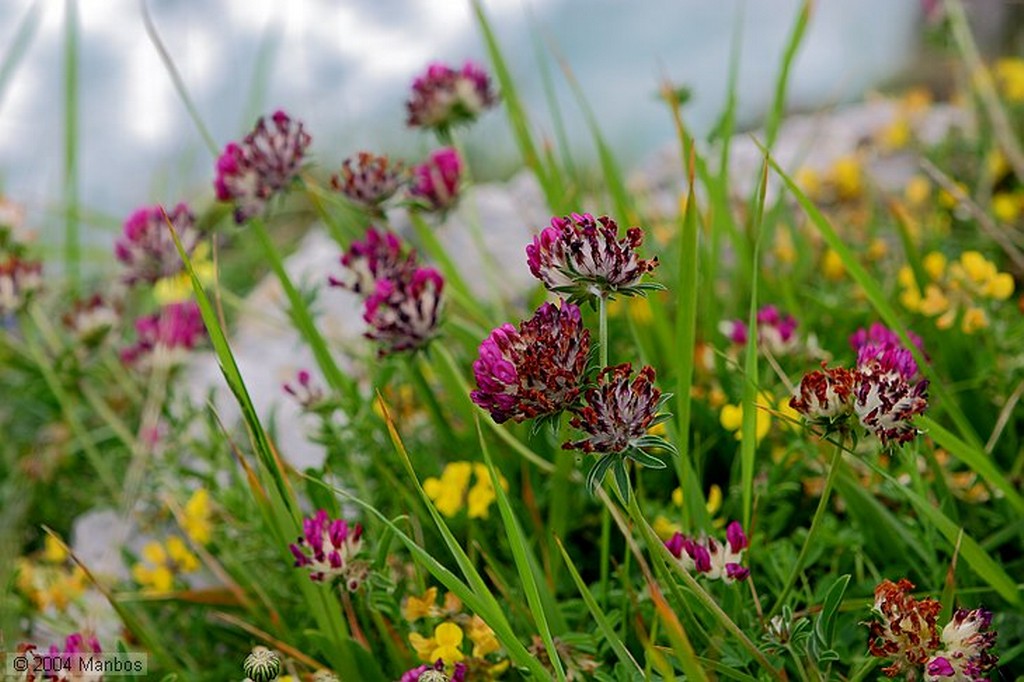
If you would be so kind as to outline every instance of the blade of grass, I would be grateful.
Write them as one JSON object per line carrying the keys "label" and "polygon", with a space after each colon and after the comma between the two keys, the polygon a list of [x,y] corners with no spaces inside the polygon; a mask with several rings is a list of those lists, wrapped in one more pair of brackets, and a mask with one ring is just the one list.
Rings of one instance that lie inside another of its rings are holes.
{"label": "blade of grass", "polygon": [[549,208],[555,213],[561,215],[572,209],[564,206],[564,200],[557,181],[553,178],[555,171],[545,167],[531,133],[528,118],[500,46],[480,0],[471,0],[474,15],[483,38],[502,93],[502,97],[512,131],[524,163],[533,172],[544,192]]}
{"label": "blade of grass", "polygon": [[804,0],[798,13],[791,32],[787,41],[775,86],[774,98],[768,114],[765,127],[765,146],[769,149],[773,148],[785,112],[786,96],[790,78],[790,73],[793,62],[801,44],[813,10],[813,0]]}
{"label": "blade of grass", "polygon": [[12,39],[0,63],[0,104],[1,106],[9,84],[36,34],[40,21],[43,4],[42,0],[35,0],[19,22]]}
{"label": "blade of grass", "polygon": [[566,566],[584,601],[606,641],[621,662],[628,667],[635,668],[638,673],[643,674],[643,670],[626,647],[625,643],[619,637],[579,573],[560,539],[556,537],[555,542],[562,555]]}
{"label": "blade of grass", "polygon": [[513,511],[484,439],[478,418],[476,425],[482,454],[488,469],[508,542],[532,617],[546,649],[557,680],[561,682],[565,682],[565,672],[551,632],[537,580],[527,554],[529,543]]}
{"label": "blade of grass", "polygon": [[343,373],[336,362],[327,345],[326,341],[316,326],[308,306],[289,276],[279,252],[273,243],[262,219],[254,218],[249,221],[249,226],[254,234],[281,286],[289,303],[289,314],[297,330],[312,351],[320,370],[331,387],[343,398],[346,412],[351,414],[362,401],[354,380]]}
{"label": "blade of grass", "polygon": [[917,420],[920,425],[936,443],[980,475],[988,484],[1002,493],[1004,498],[1017,513],[1024,514],[1024,499],[1012,483],[998,468],[990,456],[981,449],[961,440],[930,418],[921,415]]}
{"label": "blade of grass", "polygon": [[63,192],[65,217],[64,264],[72,295],[79,289],[81,275],[81,263],[79,187],[79,137],[78,133],[79,101],[79,24],[77,0],[65,0],[64,40],[64,159]]}

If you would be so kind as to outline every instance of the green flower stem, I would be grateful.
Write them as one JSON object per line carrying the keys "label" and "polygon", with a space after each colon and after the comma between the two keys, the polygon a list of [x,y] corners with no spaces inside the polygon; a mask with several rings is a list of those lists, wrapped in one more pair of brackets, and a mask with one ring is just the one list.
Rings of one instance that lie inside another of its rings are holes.
{"label": "green flower stem", "polygon": [[[602,607],[607,611],[609,596],[610,540],[611,519],[608,507],[603,507],[601,519],[600,570],[600,580],[602,600]],[[608,337],[607,314],[607,299],[602,293],[598,298],[598,308],[599,324],[598,328],[599,340],[599,371],[608,366]],[[600,486],[602,482],[598,481],[596,485]]]}
{"label": "green flower stem", "polygon": [[265,255],[269,264],[277,277],[289,302],[289,311],[296,327],[313,352],[320,370],[331,387],[343,398],[346,412],[351,412],[361,402],[357,387],[352,379],[343,374],[332,356],[325,340],[318,330],[308,307],[287,273],[280,255],[272,242],[262,219],[254,218],[248,223]]}
{"label": "green flower stem", "polygon": [[824,516],[842,459],[843,446],[841,441],[836,446],[830,465],[823,491],[809,530],[795,564],[791,570],[785,586],[767,617],[769,620],[779,612],[793,588],[798,577],[802,571],[817,531]]}

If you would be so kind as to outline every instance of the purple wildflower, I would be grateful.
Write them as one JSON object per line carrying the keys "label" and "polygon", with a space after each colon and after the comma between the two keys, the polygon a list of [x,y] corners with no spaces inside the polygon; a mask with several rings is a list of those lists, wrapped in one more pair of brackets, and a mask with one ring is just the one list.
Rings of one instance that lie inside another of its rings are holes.
{"label": "purple wildflower", "polygon": [[421,348],[435,335],[442,303],[443,278],[434,268],[421,267],[414,270],[409,276],[396,279],[378,279],[374,292],[366,299],[363,317],[370,327],[366,337],[381,343],[380,356],[398,352]]}
{"label": "purple wildflower", "polygon": [[[916,377],[919,369],[911,351],[904,347],[898,334],[876,321],[868,329],[860,328],[851,335],[849,341],[852,347],[857,353],[857,366],[867,365],[872,360],[878,360],[887,355],[886,363],[895,367],[906,381],[911,381]],[[923,339],[912,332],[908,332],[909,339],[924,356]]]}
{"label": "purple wildflower", "polygon": [[589,331],[584,327],[579,307],[563,301],[560,308],[550,303],[543,304],[530,319],[523,322],[517,330],[508,322],[497,328],[479,345],[479,358],[472,364],[478,388],[470,394],[473,402],[489,411],[497,424],[512,419],[516,421],[556,414],[573,404],[579,396],[590,349]]}
{"label": "purple wildflower", "polygon": [[497,97],[491,87],[490,77],[483,69],[468,60],[459,71],[438,62],[430,65],[425,73],[416,78],[412,86],[412,94],[406,105],[408,113],[407,125],[415,127],[421,127],[445,132],[452,126],[472,122],[484,111],[497,103]]}
{"label": "purple wildflower", "polygon": [[294,121],[284,112],[279,110],[268,119],[261,117],[253,130],[239,143],[233,142],[228,144],[217,161],[215,185],[217,198],[222,201],[232,201],[235,205],[235,221],[240,224],[263,212],[268,201],[276,193],[286,188],[296,176],[312,137],[305,131],[301,122]]}
{"label": "purple wildflower", "polygon": [[657,286],[639,283],[643,275],[652,271],[658,264],[657,258],[641,259],[635,250],[643,243],[643,231],[638,227],[628,228],[625,238],[619,238],[617,224],[607,216],[595,219],[591,214],[573,214],[563,218],[553,217],[550,226],[542,230],[526,248],[527,262],[532,273],[551,291],[569,296],[573,301],[596,297],[606,297],[616,294],[633,295]]}
{"label": "purple wildflower", "polygon": [[426,664],[418,666],[407,671],[402,675],[399,682],[465,682],[467,667],[464,663],[458,662],[454,663],[451,677],[445,673],[445,664],[443,659],[438,659],[433,665]]}
{"label": "purple wildflower", "polygon": [[139,208],[124,222],[122,235],[115,245],[115,256],[127,268],[122,280],[129,285],[140,283],[151,284],[161,279],[176,275],[183,270],[183,262],[178,252],[171,233],[171,225],[177,234],[184,250],[190,257],[200,242],[201,235],[195,224],[195,218],[186,204],[180,203],[168,212],[160,205]]}
{"label": "purple wildflower", "polygon": [[927,394],[928,380],[922,380],[911,384],[903,372],[907,367],[900,364],[897,349],[890,348],[878,359],[873,359],[856,369],[857,383],[855,391],[854,410],[861,424],[878,438],[885,447],[893,442],[904,443],[913,439],[919,433],[910,420],[915,416],[923,413],[927,407]]}
{"label": "purple wildflower", "polygon": [[[758,344],[773,355],[777,356],[792,352],[798,344],[798,338],[795,333],[797,322],[793,316],[781,314],[777,307],[773,305],[766,305],[759,310],[756,316]],[[747,324],[740,320],[733,320],[720,323],[719,330],[729,338],[730,342],[736,345],[746,345],[749,332]]]}
{"label": "purple wildflower", "polygon": [[109,303],[99,294],[94,294],[91,298],[74,301],[71,309],[62,318],[64,325],[81,345],[88,347],[95,347],[101,344],[107,337],[110,331],[120,323],[121,315],[117,307]]}
{"label": "purple wildflower", "polygon": [[689,571],[695,571],[712,580],[720,579],[727,583],[744,580],[749,576],[749,570],[741,564],[743,552],[750,544],[739,522],[734,521],[727,526],[725,543],[718,542],[714,538],[704,537],[697,538],[689,537],[677,532],[665,543],[666,549]]}
{"label": "purple wildflower", "polygon": [[359,152],[356,156],[344,159],[340,172],[331,178],[332,187],[354,203],[368,210],[378,211],[381,204],[394,195],[405,180],[405,172],[401,163],[392,163],[387,156],[379,156],[366,152]]}
{"label": "purple wildflower", "polygon": [[425,163],[415,167],[413,171],[413,183],[408,191],[416,205],[425,210],[443,213],[453,207],[458,199],[462,168],[462,162],[458,153],[454,148],[446,147],[432,152]]}
{"label": "purple wildflower", "polygon": [[361,548],[363,528],[359,523],[351,526],[343,519],[331,520],[324,509],[320,509],[314,516],[305,518],[303,522],[303,535],[288,547],[295,558],[295,567],[308,567],[311,580],[319,582],[342,578],[350,591],[355,591],[367,576],[369,567],[363,562],[355,560]]}
{"label": "purple wildflower", "polygon": [[644,366],[631,381],[632,366],[628,363],[604,368],[598,376],[597,385],[585,392],[585,406],[573,410],[574,416],[569,422],[572,426],[589,434],[587,438],[563,444],[563,449],[581,450],[586,453],[611,454],[621,453],[640,444],[658,415],[661,399],[661,391],[654,386],[655,370],[649,366]]}
{"label": "purple wildflower", "polygon": [[156,314],[138,319],[135,325],[138,339],[134,345],[122,351],[121,358],[126,364],[144,367],[171,367],[183,361],[188,352],[196,346],[205,333],[205,327],[198,306],[191,301],[166,305]]}
{"label": "purple wildflower", "polygon": [[6,226],[0,225],[0,316],[16,312],[22,308],[37,290],[42,289],[42,262],[27,259],[27,247],[14,238],[12,229]]}
{"label": "purple wildflower", "polygon": [[90,672],[95,666],[88,664],[94,655],[103,653],[97,638],[93,635],[76,632],[66,637],[62,651],[57,645],[51,645],[46,653],[35,651],[28,652],[38,661],[37,668],[47,672],[40,679],[59,680],[66,680],[78,682],[100,682],[103,678],[103,671]]}
{"label": "purple wildflower", "polygon": [[347,289],[365,297],[372,295],[375,291],[378,280],[404,279],[417,269],[413,252],[403,256],[401,241],[395,234],[369,227],[364,241],[353,242],[348,250],[341,258],[341,263],[345,270],[342,278],[329,277],[329,285]]}
{"label": "purple wildflower", "polygon": [[310,411],[315,411],[324,404],[325,396],[322,387],[317,384],[313,383],[310,372],[304,369],[297,372],[295,383],[286,383],[281,387],[286,393],[293,397],[303,410]]}
{"label": "purple wildflower", "polygon": [[925,665],[926,679],[930,682],[942,680],[963,680],[973,682],[980,682],[986,679],[986,673],[992,669],[997,662],[997,657],[988,650],[995,644],[996,632],[988,631],[992,617],[991,612],[981,608],[972,610],[958,609],[951,620],[944,628],[940,636],[943,650],[931,657]]}

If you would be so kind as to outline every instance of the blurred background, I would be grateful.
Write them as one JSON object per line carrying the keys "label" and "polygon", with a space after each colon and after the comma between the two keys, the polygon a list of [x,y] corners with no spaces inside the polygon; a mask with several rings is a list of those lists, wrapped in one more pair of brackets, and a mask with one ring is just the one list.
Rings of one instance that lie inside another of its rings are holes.
{"label": "blurred background", "polygon": [[[214,157],[192,122],[145,27],[143,5],[137,0],[2,0],[0,8],[0,194],[23,206],[43,245],[57,245],[64,221],[68,72],[77,72],[77,149],[84,241],[98,252],[107,248],[124,217],[140,204],[188,199],[198,203],[210,198]],[[468,0],[149,0],[148,12],[218,148],[248,131],[258,115],[280,107],[304,121],[313,138],[313,155],[329,168],[363,148],[419,157],[433,140],[405,127],[404,99],[410,82],[434,59],[460,64],[467,58],[487,62]],[[756,126],[770,101],[781,53],[801,2],[797,0],[646,0],[483,0],[539,131],[551,137],[553,130],[540,63],[545,63],[568,127],[574,155],[593,159],[592,144],[552,49],[571,67],[620,161],[629,167],[672,138],[671,121],[655,93],[665,78],[693,92],[685,112],[693,129],[703,135],[712,127],[724,104],[731,50],[738,48],[740,124]],[[920,45],[928,2],[919,0],[819,0],[795,66],[789,102],[796,111],[820,108],[863,97],[864,93],[924,66]],[[467,134],[466,143],[494,178],[513,172],[518,161],[502,112],[490,113]],[[979,1],[972,10],[986,45],[1005,38],[1009,2]],[[66,50],[69,27],[74,27],[74,50]]]}

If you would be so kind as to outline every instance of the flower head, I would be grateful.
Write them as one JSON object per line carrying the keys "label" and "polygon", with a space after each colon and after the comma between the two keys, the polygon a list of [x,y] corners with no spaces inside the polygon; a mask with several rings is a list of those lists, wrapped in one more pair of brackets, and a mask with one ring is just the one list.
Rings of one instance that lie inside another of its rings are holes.
{"label": "flower head", "polygon": [[124,223],[122,235],[115,244],[115,255],[125,268],[123,280],[126,284],[152,284],[161,279],[175,276],[183,271],[183,263],[172,237],[171,226],[177,235],[186,254],[191,256],[200,242],[201,235],[195,224],[195,217],[186,204],[180,203],[170,210],[158,205],[140,208],[130,215]]}
{"label": "flower head", "polygon": [[401,279],[409,276],[416,267],[416,258],[413,252],[403,255],[402,243],[397,235],[388,231],[379,231],[370,226],[367,230],[363,241],[355,241],[341,258],[341,263],[344,269],[343,275],[337,278],[332,276],[328,279],[330,285],[347,289],[365,297],[374,293],[378,280]]}
{"label": "flower head", "polygon": [[599,375],[596,386],[585,391],[585,406],[574,410],[574,416],[569,423],[590,435],[579,441],[565,443],[562,448],[580,450],[587,453],[610,454],[621,453],[642,443],[657,415],[661,400],[661,391],[654,386],[655,372],[650,366],[644,366],[631,381],[632,366],[627,363],[603,369]]}
{"label": "flower head", "polygon": [[689,571],[696,571],[712,580],[720,579],[727,583],[747,579],[750,570],[741,565],[743,552],[750,544],[739,522],[733,521],[726,528],[726,542],[722,543],[712,538],[704,536],[697,538],[687,536],[677,531],[665,544],[667,550]]}
{"label": "flower head", "polygon": [[830,430],[840,427],[853,410],[853,399],[857,377],[856,372],[839,367],[828,368],[823,365],[821,369],[808,373],[802,379],[796,393],[789,401],[789,405],[809,421]]}
{"label": "flower head", "polygon": [[439,320],[444,282],[442,276],[434,268],[420,267],[412,271],[411,275],[395,279],[382,279],[377,281],[374,292],[366,299],[363,318],[371,326],[365,336],[380,343],[379,354],[384,355],[422,348],[434,337]]}
{"label": "flower head", "polygon": [[550,303],[543,304],[530,319],[523,322],[517,330],[508,322],[493,330],[479,347],[479,356],[473,367],[478,388],[470,394],[474,402],[490,412],[493,419],[499,423],[512,419],[518,422],[559,413],[574,403],[580,394],[590,348],[589,331],[584,327],[579,307],[564,301],[560,307]]}
{"label": "flower head", "polygon": [[412,94],[406,105],[408,113],[407,125],[444,131],[453,126],[474,121],[481,113],[497,104],[497,97],[492,89],[490,78],[484,70],[468,60],[459,71],[439,62],[431,64],[423,75],[416,78],[412,86]]}
{"label": "flower head", "polygon": [[341,577],[349,591],[356,591],[368,574],[368,569],[365,563],[355,560],[362,546],[362,526],[358,524],[350,525],[343,519],[331,520],[324,509],[320,509],[314,516],[303,519],[303,535],[288,547],[295,558],[295,567],[308,567],[311,580],[319,582],[330,581]]}
{"label": "flower head", "polygon": [[532,273],[551,291],[567,295],[574,301],[600,296],[610,296],[615,294],[634,295],[657,286],[639,282],[645,273],[652,272],[658,263],[657,258],[641,259],[635,250],[643,243],[643,231],[638,227],[628,228],[625,238],[619,238],[617,224],[607,216],[595,219],[591,214],[573,214],[563,218],[553,217],[550,226],[542,230],[526,248],[527,262]]}
{"label": "flower head", "polygon": [[222,201],[230,201],[235,203],[235,221],[240,224],[263,212],[268,201],[276,193],[286,188],[296,176],[312,137],[305,131],[301,122],[293,121],[285,112],[278,110],[270,118],[260,117],[253,131],[240,142],[228,143],[217,162],[215,185],[217,198]]}
{"label": "flower head", "polygon": [[139,319],[135,325],[138,339],[134,345],[122,351],[121,356],[123,362],[142,367],[151,367],[155,366],[172,367],[183,361],[189,352],[199,343],[205,332],[205,328],[198,306],[191,301],[166,305],[156,314]]}
{"label": "flower head", "polygon": [[426,638],[416,632],[410,633],[410,642],[422,661],[433,661],[442,660],[446,663],[455,663],[463,660],[465,656],[461,649],[465,634],[460,626],[452,622],[445,622],[436,626],[432,637]]}
{"label": "flower head", "polygon": [[406,671],[400,678],[400,682],[465,682],[467,666],[460,662],[455,662],[450,676],[446,674],[445,661],[440,658],[432,664],[425,664]]}
{"label": "flower head", "polygon": [[[876,321],[867,329],[861,328],[851,335],[849,340],[852,347],[857,353],[857,366],[863,366],[874,360],[884,360],[885,364],[896,369],[905,380],[909,381],[917,376],[918,367],[911,351],[904,347],[898,334]],[[908,337],[923,355],[924,353],[922,338],[912,332],[908,332]]]}
{"label": "flower head", "polygon": [[886,579],[875,588],[874,612],[881,617],[881,621],[870,622],[870,637],[869,650],[872,655],[893,660],[892,664],[882,670],[891,678],[904,671],[914,671],[928,660],[932,652],[938,649],[940,641],[936,629],[936,621],[942,605],[936,600],[928,598],[918,601],[908,593],[915,587],[909,580],[900,579],[896,584]]}
{"label": "flower head", "polygon": [[861,424],[878,438],[885,447],[891,443],[905,443],[913,439],[918,432],[910,420],[915,416],[923,413],[927,407],[927,379],[911,384],[905,376],[906,365],[900,363],[901,356],[890,348],[880,358],[871,360],[856,370],[857,378],[853,408]]}
{"label": "flower head", "polygon": [[[65,680],[77,682],[100,682],[103,678],[102,670],[92,671],[93,667],[98,668],[103,666],[94,666],[88,663],[94,654],[102,654],[102,649],[97,638],[93,635],[80,632],[76,632],[67,636],[62,650],[56,645],[51,645],[47,653],[37,652],[31,652],[37,658],[50,659],[49,663],[41,665],[41,669],[47,671],[46,678],[54,680]],[[77,658],[78,662],[67,666],[66,662]]]}
{"label": "flower head", "polygon": [[462,168],[462,162],[458,153],[454,148],[447,147],[433,151],[425,162],[413,168],[413,182],[408,191],[416,205],[425,210],[443,213],[452,208],[458,200]]}
{"label": "flower head", "polygon": [[365,152],[359,152],[356,156],[344,159],[340,172],[331,178],[331,184],[333,188],[354,203],[368,210],[379,210],[380,205],[394,195],[405,180],[405,172],[401,163],[394,163],[386,156],[380,156]]}
{"label": "flower head", "polygon": [[0,225],[0,316],[16,312],[24,306],[34,293],[42,287],[42,262],[27,259],[27,248],[14,238],[12,229],[5,225]]}
{"label": "flower head", "polygon": [[986,673],[994,667],[998,658],[989,651],[995,641],[996,633],[988,630],[992,617],[991,612],[981,608],[972,610],[958,609],[954,614],[952,619],[943,629],[940,637],[943,649],[928,660],[925,666],[926,678],[929,682],[945,680],[980,682],[986,678]]}
{"label": "flower head", "polygon": [[65,326],[79,343],[86,347],[93,348],[103,343],[107,338],[109,334],[121,321],[121,315],[116,306],[110,304],[98,293],[88,298],[75,301],[69,311],[63,315],[62,320]]}
{"label": "flower head", "polygon": [[[797,346],[798,338],[795,333],[798,321],[791,315],[783,315],[775,305],[766,305],[758,311],[756,317],[758,344],[774,355],[782,355],[790,352]],[[746,323],[740,320],[722,322],[719,328],[729,339],[735,345],[746,345],[749,333]]]}

